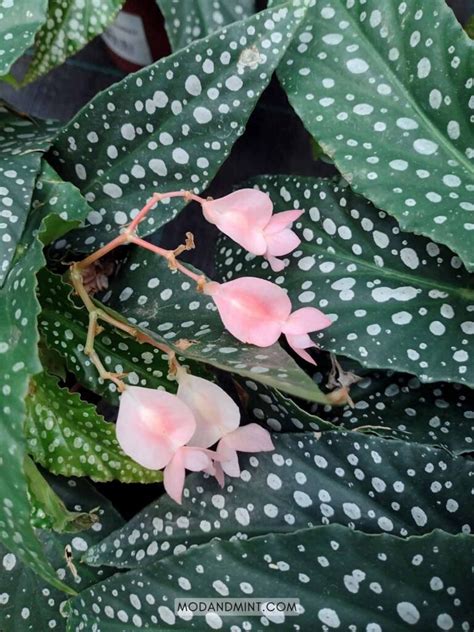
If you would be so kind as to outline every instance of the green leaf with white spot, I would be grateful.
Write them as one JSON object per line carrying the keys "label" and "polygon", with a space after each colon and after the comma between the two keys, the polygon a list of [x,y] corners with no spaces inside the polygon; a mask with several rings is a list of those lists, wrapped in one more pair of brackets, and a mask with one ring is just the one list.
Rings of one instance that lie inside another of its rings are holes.
{"label": "green leaf with white spot", "polygon": [[35,181],[40,168],[42,152],[47,150],[53,137],[57,130],[57,126],[50,122],[39,122],[20,116],[0,104],[0,266],[0,288],[4,282],[12,263],[16,247],[23,233],[29,212]]}
{"label": "green leaf with white spot", "polygon": [[[164,342],[186,358],[254,379],[299,397],[313,401],[327,402],[326,397],[311,379],[277,343],[269,347],[261,348],[241,343],[225,330],[211,298],[196,290],[195,285],[177,271],[170,271],[166,261],[155,254],[140,248],[133,248],[118,277],[113,282],[103,298],[106,307],[115,310],[115,316],[120,315],[159,342]],[[191,341],[191,345],[184,349],[179,340]]]}
{"label": "green leaf with white spot", "polygon": [[65,61],[70,56],[76,53],[95,37],[101,34],[114,19],[122,4],[123,0],[71,0],[50,0],[48,4],[47,19],[36,34],[34,54],[22,83],[27,83],[37,79]]}
{"label": "green leaf with white spot", "polygon": [[13,64],[29,47],[33,43],[36,32],[44,22],[46,18],[48,0],[36,0],[32,3],[31,0],[3,0],[0,6],[0,77],[7,74]]}
{"label": "green leaf with white spot", "polygon": [[171,45],[173,50],[178,50],[199,39],[233,22],[251,16],[255,11],[255,0],[234,0],[230,2],[223,0],[195,0],[191,3],[180,0],[157,0],[158,5],[165,19],[165,25]]}
{"label": "green leaf with white spot", "polygon": [[115,425],[104,420],[93,405],[83,401],[79,395],[59,386],[56,378],[43,373],[33,378],[26,402],[27,414],[25,429],[28,450],[36,462],[40,464],[54,474],[69,476],[87,476],[95,481],[102,482],[117,480],[126,483],[145,483],[162,481],[162,472],[143,468],[123,453],[115,436]]}
{"label": "green leaf with white spot", "polygon": [[[305,529],[288,534],[270,534],[244,541],[214,541],[176,556],[170,556],[156,564],[109,578],[98,587],[86,590],[72,601],[71,629],[99,629],[103,632],[115,632],[126,624],[155,630],[228,629],[247,627],[261,630],[279,625],[287,631],[297,625],[300,630],[354,629],[372,631],[406,632],[407,625],[420,630],[470,630],[474,619],[469,577],[473,574],[469,562],[473,552],[473,538],[468,535],[450,535],[438,530],[423,536],[403,540],[389,535],[369,535],[337,525]],[[299,615],[294,618],[270,611],[266,616],[220,616],[214,611],[202,618],[183,613],[173,614],[174,599],[197,596],[201,598],[251,598],[265,600],[292,597],[300,599]]]}
{"label": "green leaf with white spot", "polygon": [[[243,132],[248,118],[286,49],[306,10],[300,0],[288,1],[277,7],[227,27],[132,75],[96,96],[58,135],[52,153],[53,164],[61,177],[77,186],[94,209],[89,215],[87,228],[68,236],[67,241],[70,246],[82,251],[89,251],[109,241],[112,233],[128,222],[157,190],[162,192],[184,189],[204,190],[228,155],[234,143]],[[154,210],[141,225],[142,234],[149,234],[173,218],[185,204],[184,200],[176,198]]]}
{"label": "green leaf with white spot", "polygon": [[472,463],[460,457],[452,457],[443,450],[406,442],[372,437],[353,432],[322,432],[320,436],[312,432],[273,434],[275,451],[252,455],[240,454],[241,478],[226,478],[225,488],[221,490],[214,479],[206,478],[201,474],[192,474],[187,478],[182,507],[165,495],[138,514],[121,529],[90,550],[87,559],[89,563],[131,568],[139,567],[213,538],[248,538],[271,532],[285,532],[320,524],[337,523],[369,533],[387,532],[402,537],[426,533],[437,527],[453,533],[471,529],[470,498],[471,480],[474,470]]}
{"label": "green leaf with white spot", "polygon": [[403,229],[423,234],[454,249],[470,270],[474,270],[474,183],[472,109],[474,105],[472,70],[474,59],[474,46],[444,0],[412,0],[405,2],[390,0],[382,5],[379,1],[328,0],[315,3],[309,10],[278,71],[279,77],[291,103],[309,130],[355,190],[369,198],[377,206],[395,216]]}
{"label": "green leaf with white spot", "polygon": [[325,409],[318,407],[315,411],[325,419],[337,425],[351,430],[360,427],[384,436],[430,445],[443,447],[455,454],[471,453],[474,448],[474,409],[471,389],[460,385],[440,382],[432,384],[421,384],[419,379],[411,375],[389,371],[377,371],[361,367],[355,364],[342,361],[344,369],[348,368],[363,379],[350,387],[350,393],[355,405]]}
{"label": "green leaf with white spot", "polygon": [[[115,385],[100,378],[96,368],[84,352],[87,335],[88,321],[88,313],[79,299],[72,295],[72,287],[61,278],[44,268],[38,275],[39,287],[38,295],[42,310],[39,320],[40,333],[47,347],[58,352],[64,359],[68,370],[75,375],[79,383],[103,397],[112,404],[118,404],[118,393]],[[127,373],[125,381],[131,384],[151,388],[163,388],[168,391],[175,392],[177,388],[177,381],[168,379],[168,357],[156,348],[145,344],[141,344],[104,323],[105,331],[96,337],[94,346],[106,369],[112,372]],[[212,379],[208,371],[201,364],[183,360],[193,374]]]}
{"label": "green leaf with white spot", "polygon": [[[65,479],[58,477],[48,476],[48,482],[70,510],[81,511],[87,514],[93,510],[98,519],[91,528],[78,534],[60,534],[49,531],[38,531],[38,536],[58,577],[73,589],[78,592],[104,579],[110,574],[110,570],[105,568],[92,568],[79,561],[86,550],[123,524],[123,520],[114,509],[108,500],[99,494],[91,484],[84,480]],[[3,563],[0,579],[0,629],[5,631],[16,630],[23,632],[41,632],[52,629],[56,632],[66,632],[68,607],[64,593],[50,586],[16,557],[0,545],[0,558]],[[77,575],[76,580],[65,560],[65,546],[71,547],[72,559]]]}
{"label": "green leaf with white spot", "polygon": [[[230,279],[238,262],[244,263],[238,276],[249,275],[275,280],[287,289],[294,308],[313,306],[321,309],[333,319],[333,325],[313,336],[323,348],[356,359],[364,366],[397,370],[416,374],[422,382],[444,381],[474,384],[474,363],[470,360],[474,327],[473,311],[474,299],[473,276],[467,273],[458,257],[446,248],[421,237],[401,232],[395,221],[356,194],[343,182],[310,178],[276,176],[257,179],[252,183],[269,193],[278,212],[292,207],[306,210],[294,226],[303,243],[290,256],[289,265],[279,274],[272,273],[266,261],[248,254],[228,239],[221,240],[216,267],[221,276]],[[232,266],[225,263],[230,257]]]}

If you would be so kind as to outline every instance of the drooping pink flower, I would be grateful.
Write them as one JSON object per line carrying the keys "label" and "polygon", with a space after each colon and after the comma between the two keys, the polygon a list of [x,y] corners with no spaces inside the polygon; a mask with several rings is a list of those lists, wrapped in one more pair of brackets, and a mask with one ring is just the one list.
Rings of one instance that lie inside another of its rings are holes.
{"label": "drooping pink flower", "polygon": [[221,231],[250,252],[257,255],[262,255],[266,252],[267,246],[263,231],[272,217],[273,205],[267,193],[253,189],[245,188],[218,199],[202,202],[203,213],[206,220],[216,225]]}
{"label": "drooping pink flower", "polygon": [[116,429],[117,440],[125,453],[142,466],[154,470],[161,469],[169,463],[179,448],[187,443],[194,433],[196,428],[196,421],[190,408],[175,395],[159,390],[133,386],[128,386],[121,396]]}
{"label": "drooping pink flower", "polygon": [[201,448],[184,446],[178,449],[164,470],[163,481],[165,489],[169,496],[179,504],[182,502],[182,495],[185,479],[185,471],[188,470],[196,472],[201,471],[205,471],[211,474],[216,473],[213,464],[213,459],[217,455],[213,452]]}
{"label": "drooping pink flower", "polygon": [[301,358],[315,365],[316,363],[306,350],[306,349],[317,346],[311,339],[307,333],[321,330],[332,324],[332,321],[318,309],[311,307],[306,307],[297,310],[291,314],[283,325],[282,331],[286,336],[289,345]]}
{"label": "drooping pink flower", "polygon": [[273,450],[274,446],[269,432],[257,424],[253,423],[240,427],[227,434],[220,440],[216,450],[217,458],[214,464],[215,470],[215,475],[219,483],[223,486],[223,472],[232,477],[236,477],[240,475],[240,469],[237,452],[244,452],[253,453]]}
{"label": "drooping pink flower", "polygon": [[212,297],[218,309],[221,318],[226,329],[241,342],[253,344],[260,347],[268,347],[277,341],[282,332],[282,327],[289,317],[291,310],[291,303],[285,291],[277,285],[266,280],[252,277],[242,277],[225,283],[209,282],[204,287],[204,293]]}
{"label": "drooping pink flower", "polygon": [[214,444],[224,435],[236,429],[239,425],[241,417],[239,407],[227,393],[215,383],[190,374],[180,367],[177,372],[177,377],[179,385],[177,395],[193,412],[196,422],[196,430],[188,442],[189,446],[208,448]]}
{"label": "drooping pink flower", "polygon": [[300,244],[301,240],[291,229],[293,222],[297,220],[304,211],[300,210],[290,210],[273,215],[266,227],[264,229],[264,236],[267,246],[264,256],[268,260],[273,271],[277,272],[283,270],[285,266],[284,262],[277,258],[288,254],[294,250]]}

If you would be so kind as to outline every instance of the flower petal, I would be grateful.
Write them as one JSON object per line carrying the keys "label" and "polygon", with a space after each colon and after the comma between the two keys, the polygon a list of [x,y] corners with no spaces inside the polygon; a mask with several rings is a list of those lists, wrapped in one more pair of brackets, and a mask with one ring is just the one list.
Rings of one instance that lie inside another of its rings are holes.
{"label": "flower petal", "polygon": [[155,470],[165,467],[179,447],[185,444],[195,432],[196,422],[193,414],[190,408],[176,396],[164,391],[131,386],[127,386],[126,390],[121,394],[119,412],[116,425],[117,439],[124,452],[142,466]]}
{"label": "flower petal", "polygon": [[167,493],[176,503],[181,504],[182,500],[182,495],[185,479],[185,470],[182,451],[178,450],[169,464],[165,467],[163,475],[163,481],[165,490]]}
{"label": "flower petal", "polygon": [[297,248],[301,242],[300,238],[290,229],[285,229],[270,235],[265,235],[267,246],[266,255],[281,256],[288,254]]}
{"label": "flower petal", "polygon": [[206,285],[204,291],[212,296],[226,329],[240,341],[250,343],[262,347],[267,347],[276,342],[281,333],[282,324],[287,320],[291,310],[291,303],[285,291],[277,285],[266,280],[252,277],[242,277],[222,284],[210,283]]}
{"label": "flower petal", "polygon": [[282,328],[283,333],[288,334],[302,334],[315,331],[318,331],[331,325],[332,321],[326,315],[316,308],[310,307],[306,307],[297,310],[291,314]]}
{"label": "flower petal", "polygon": [[272,256],[265,255],[265,257],[268,261],[272,270],[275,272],[279,272],[283,270],[286,266],[285,262],[282,260]]}
{"label": "flower petal", "polygon": [[187,373],[183,370],[178,370],[178,380],[179,384],[177,396],[189,406],[193,413],[196,421],[196,430],[187,445],[207,448],[217,442],[221,437],[237,428],[240,422],[240,412],[239,408],[232,398],[221,388],[216,384],[202,378]]}
{"label": "flower petal", "polygon": [[287,341],[289,345],[293,350],[296,353],[303,359],[311,364],[316,365],[317,363],[305,349],[317,346],[310,338],[307,334],[300,335],[296,335],[286,334]]}
{"label": "flower petal", "polygon": [[305,212],[302,210],[290,210],[288,211],[281,212],[273,215],[264,230],[264,234],[267,236],[281,231],[286,228],[290,228],[294,221],[295,221]]}

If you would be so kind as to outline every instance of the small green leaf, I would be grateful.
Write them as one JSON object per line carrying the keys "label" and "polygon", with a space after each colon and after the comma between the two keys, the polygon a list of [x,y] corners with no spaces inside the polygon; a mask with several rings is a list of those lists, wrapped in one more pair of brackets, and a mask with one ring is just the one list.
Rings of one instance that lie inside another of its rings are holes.
{"label": "small green leaf", "polygon": [[70,532],[75,532],[90,528],[99,520],[93,512],[87,513],[68,510],[62,501],[39,471],[33,461],[27,456],[24,463],[25,474],[27,479],[32,507],[32,524],[37,528],[53,530],[59,533]]}
{"label": "small green leaf", "polygon": [[[470,560],[473,552],[473,541],[470,535],[450,535],[438,530],[420,537],[402,539],[388,535],[369,535],[337,525],[305,529],[288,534],[270,534],[244,541],[215,541],[192,549],[178,556],[169,556],[157,564],[114,576],[101,583],[100,587],[87,589],[72,601],[71,628],[107,632],[126,629],[124,623],[153,630],[236,629],[248,622],[248,629],[280,629],[323,630],[329,629],[404,632],[408,629],[427,630],[471,630],[473,621]],[[287,617],[272,609],[266,617],[221,616],[215,612],[199,617],[173,612],[174,600],[181,598],[258,598],[265,602],[272,598],[300,598],[299,616]]]}
{"label": "small green leaf", "polygon": [[379,0],[363,2],[329,0],[312,4],[278,71],[279,77],[291,103],[307,127],[353,188],[367,197],[380,208],[395,216],[403,229],[427,236],[452,248],[461,258],[469,270],[474,270],[474,242],[473,201],[474,181],[472,111],[473,104],[472,81],[474,46],[444,0],[412,0],[408,2],[389,0],[381,5]]}
{"label": "small green leaf", "polygon": [[231,23],[251,15],[255,12],[255,0],[234,0],[230,2],[223,0],[195,0],[191,3],[180,0],[157,0],[158,5],[165,19],[165,24],[169,39],[173,50],[178,50],[199,39]]}
{"label": "small green leaf", "polygon": [[[266,349],[243,344],[225,331],[212,299],[196,290],[195,285],[177,271],[170,271],[164,259],[141,248],[134,248],[123,266],[120,277],[114,280],[104,298],[106,306],[127,319],[158,341],[166,343],[187,358],[248,377],[299,397],[313,401],[327,402],[326,397],[311,379],[286,353],[277,343]],[[181,348],[178,341],[183,339],[189,340],[193,343],[186,349]]]}
{"label": "small green leaf", "polygon": [[34,54],[23,83],[27,83],[37,79],[65,61],[68,57],[76,53],[95,37],[103,32],[108,25],[112,22],[124,1],[121,0],[70,0],[66,3],[62,0],[50,0],[48,4],[47,19],[36,34]]}
{"label": "small green leaf", "polygon": [[472,312],[474,301],[473,277],[466,272],[460,260],[447,249],[419,236],[401,232],[395,221],[352,192],[346,184],[324,179],[278,176],[258,179],[252,183],[269,193],[277,211],[293,208],[306,209],[296,224],[296,231],[302,239],[300,247],[292,253],[289,265],[279,274],[273,273],[264,259],[250,255],[228,239],[221,240],[216,269],[227,280],[235,276],[235,265],[243,263],[238,276],[249,275],[270,279],[286,287],[295,308],[313,306],[321,309],[332,318],[334,324],[314,336],[324,349],[356,359],[364,366],[397,370],[416,374],[422,382],[447,381],[474,384],[474,363],[470,361],[474,323]]}
{"label": "small green leaf", "polygon": [[34,184],[41,164],[41,153],[47,150],[53,137],[57,130],[57,126],[49,122],[37,122],[14,113],[10,110],[0,105],[0,230],[2,237],[0,241],[0,287],[2,286],[9,270],[14,256],[16,247],[24,230],[30,207]]}
{"label": "small green leaf", "polygon": [[[112,234],[129,221],[154,193],[183,189],[204,190],[228,155],[234,143],[243,132],[248,118],[281,58],[305,12],[296,1],[288,1],[277,7],[227,27],[132,75],[96,96],[58,135],[52,154],[53,165],[61,177],[74,183],[94,209],[89,215],[87,228],[68,236],[67,244],[81,251],[89,251],[109,241]],[[151,233],[174,217],[185,204],[185,200],[176,198],[156,208],[141,225],[142,234]],[[257,51],[249,62],[248,50]]]}
{"label": "small green leaf", "polygon": [[43,373],[33,378],[27,400],[26,438],[28,450],[35,460],[54,474],[60,474],[66,476],[89,476],[93,481],[103,482],[118,480],[125,483],[136,482],[148,483],[162,481],[162,472],[149,470],[140,466],[125,455],[118,444],[115,434],[115,425],[107,422],[97,412],[95,407],[82,400],[80,396],[59,386],[56,378]]}
{"label": "small green leaf", "polygon": [[47,0],[36,0],[32,3],[31,0],[3,0],[0,9],[0,77],[7,74],[13,64],[29,47],[33,42],[35,34],[46,18]]}
{"label": "small green leaf", "polygon": [[240,478],[226,478],[226,486],[221,490],[214,479],[204,478],[202,474],[192,474],[187,477],[182,507],[165,495],[139,513],[128,523],[91,550],[86,558],[89,563],[110,565],[118,567],[142,567],[150,562],[213,538],[248,538],[274,531],[286,532],[319,524],[338,523],[369,533],[387,532],[404,537],[428,532],[437,527],[455,533],[470,529],[470,481],[473,470],[471,463],[460,457],[452,457],[442,450],[395,440],[387,440],[358,433],[324,432],[319,436],[311,432],[272,435],[276,451],[251,455],[239,455],[242,470]]}
{"label": "small green leaf", "polygon": [[[97,543],[114,529],[120,528],[124,521],[114,509],[108,500],[99,494],[90,483],[84,480],[65,479],[48,476],[48,482],[70,510],[81,511],[88,515],[93,511],[98,518],[92,528],[77,535],[65,534],[61,535],[50,531],[38,531],[38,536],[47,552],[48,559],[54,568],[58,578],[75,591],[80,591],[106,578],[111,572],[107,569],[91,568],[79,561],[87,548]],[[66,632],[66,617],[68,613],[68,607],[64,593],[52,587],[0,544],[0,557],[4,563],[0,575],[0,627],[1,631],[20,630],[24,632],[45,632],[50,629],[59,632]],[[70,547],[71,559],[78,575],[75,579],[70,566],[66,565],[65,547]]]}

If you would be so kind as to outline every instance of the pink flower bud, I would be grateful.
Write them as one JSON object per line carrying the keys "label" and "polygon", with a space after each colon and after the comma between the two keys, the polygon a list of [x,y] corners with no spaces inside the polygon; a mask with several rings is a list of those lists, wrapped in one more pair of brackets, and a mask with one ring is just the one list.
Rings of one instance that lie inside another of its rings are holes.
{"label": "pink flower bud", "polygon": [[236,191],[224,197],[202,203],[202,208],[205,219],[216,226],[222,232],[253,254],[262,255],[266,252],[267,246],[263,231],[268,224],[272,216],[273,206],[271,200],[267,194],[257,190],[248,188]]}
{"label": "pink flower bud", "polygon": [[305,349],[315,347],[316,346],[307,333],[321,330],[332,324],[332,321],[318,309],[311,307],[306,307],[295,311],[288,318],[282,327],[282,331],[286,336],[289,345],[297,354],[305,360],[313,364],[317,364]]}
{"label": "pink flower bud", "polygon": [[187,445],[207,448],[216,443],[221,437],[237,428],[240,422],[240,411],[238,406],[228,394],[216,384],[202,378],[194,376],[179,367],[177,375],[179,384],[177,395],[193,412],[196,422],[196,428],[195,432],[189,441]]}
{"label": "pink flower bud", "polygon": [[291,311],[291,303],[285,291],[277,285],[266,280],[252,277],[242,277],[231,281],[223,283],[210,282],[205,285],[204,292],[212,297],[218,309],[221,318],[226,329],[241,342],[253,344],[260,347],[266,347],[275,343],[281,334],[283,325],[287,320]]}
{"label": "pink flower bud", "polygon": [[161,469],[169,463],[178,449],[189,441],[196,429],[196,421],[190,408],[175,395],[159,390],[133,386],[128,386],[120,398],[120,404],[116,428],[117,439],[124,452],[142,466],[154,470]]}
{"label": "pink flower bud", "polygon": [[268,260],[273,271],[278,272],[285,268],[285,263],[277,258],[288,254],[297,248],[301,241],[300,239],[291,229],[293,222],[300,217],[303,212],[302,210],[290,210],[273,215],[268,224],[264,230],[264,236],[267,244],[267,248],[264,257]]}

